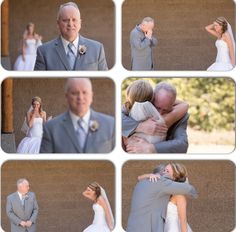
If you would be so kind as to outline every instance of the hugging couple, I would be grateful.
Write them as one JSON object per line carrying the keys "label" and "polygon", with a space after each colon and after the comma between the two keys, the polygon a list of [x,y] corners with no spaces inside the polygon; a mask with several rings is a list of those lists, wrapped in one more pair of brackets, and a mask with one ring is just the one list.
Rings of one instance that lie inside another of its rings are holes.
{"label": "hugging couple", "polygon": [[126,232],[192,232],[192,231],[187,222],[187,218],[186,207],[187,203],[185,194],[197,198],[197,193],[194,187],[188,183],[187,170],[183,164],[171,162],[166,165],[161,164],[153,170],[153,173],[142,175],[138,177],[138,182],[133,191],[130,210]]}
{"label": "hugging couple", "polygon": [[188,110],[188,104],[177,99],[177,93],[175,87],[166,82],[161,82],[156,85],[154,89],[148,81],[140,79],[131,83],[126,90],[126,99],[122,111],[122,143],[124,150],[130,153],[186,153],[188,148],[188,140],[186,130],[189,116],[187,112]]}

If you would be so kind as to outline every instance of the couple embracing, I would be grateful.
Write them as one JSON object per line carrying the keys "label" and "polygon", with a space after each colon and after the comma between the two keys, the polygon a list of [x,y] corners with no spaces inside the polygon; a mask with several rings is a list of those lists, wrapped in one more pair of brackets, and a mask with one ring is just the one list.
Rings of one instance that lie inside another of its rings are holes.
{"label": "couple embracing", "polygon": [[197,193],[194,187],[188,183],[187,175],[187,171],[184,165],[177,163],[170,163],[166,165],[160,165],[154,169],[152,174],[145,174],[138,177],[139,182],[136,185],[133,192],[129,217],[126,232],[192,232],[192,231],[187,223],[186,206],[186,199],[185,195],[197,197]]}

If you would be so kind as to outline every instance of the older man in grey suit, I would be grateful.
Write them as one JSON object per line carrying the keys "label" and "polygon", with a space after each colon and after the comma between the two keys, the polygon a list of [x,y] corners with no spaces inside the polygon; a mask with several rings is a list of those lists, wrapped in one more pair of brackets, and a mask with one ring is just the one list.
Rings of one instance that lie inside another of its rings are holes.
{"label": "older man in grey suit", "polygon": [[147,17],[142,20],[141,24],[138,25],[131,31],[130,35],[131,55],[131,69],[134,70],[153,70],[154,66],[153,57],[153,47],[157,45],[157,40],[153,35],[154,21],[151,17]]}
{"label": "older man in grey suit", "polygon": [[29,192],[29,182],[25,179],[19,179],[17,182],[17,192],[13,193],[7,197],[7,202],[6,209],[7,215],[10,220],[11,226],[11,232],[36,232],[36,221],[38,213],[39,208],[36,199],[35,195],[33,192]]}
{"label": "older man in grey suit", "polygon": [[104,114],[96,112],[90,108],[93,97],[92,86],[91,81],[87,78],[72,78],[67,81],[65,89],[65,95],[70,109],[65,113],[56,117],[48,122],[44,125],[43,134],[40,151],[42,153],[106,153],[111,152],[114,146],[114,118]]}
{"label": "older man in grey suit", "polygon": [[[186,131],[189,116],[188,113],[184,113],[184,116],[173,124],[170,124],[166,126],[151,118],[147,120],[142,122],[138,122],[134,120],[123,112],[122,113],[122,135],[126,138],[130,136],[136,132],[142,132],[146,134],[153,135],[165,135],[167,130],[167,136],[165,141],[159,142],[155,144],[148,143],[145,139],[137,138],[131,143],[126,146],[126,151],[132,153],[186,153],[188,148],[188,139]],[[154,90],[154,98],[152,102],[161,115],[167,114],[171,112],[179,112],[178,114],[183,112],[187,112],[188,104],[182,101],[176,100],[176,91],[175,87],[166,82],[162,82],[157,84]]]}
{"label": "older man in grey suit", "polygon": [[[166,215],[167,204],[168,204],[171,195],[176,194],[184,195],[188,195],[193,197],[197,197],[197,193],[195,189],[192,185],[185,183],[179,183],[172,180],[173,178],[168,171],[171,168],[169,163],[166,167],[161,165],[153,171],[155,174],[160,173],[159,179],[154,182],[149,181],[151,180],[146,179],[139,181],[136,185],[133,192],[130,212],[128,220],[127,228],[126,232],[164,232],[164,222]],[[168,169],[167,171],[163,171],[163,168]],[[177,165],[181,167],[180,163]]]}
{"label": "older man in grey suit", "polygon": [[61,33],[60,37],[46,43],[41,46],[37,49],[37,56],[34,70],[108,70],[107,66],[104,49],[102,44],[96,41],[92,40],[82,37],[79,33],[81,26],[80,12],[78,7],[74,2],[69,2],[60,6],[58,14],[57,23]]}

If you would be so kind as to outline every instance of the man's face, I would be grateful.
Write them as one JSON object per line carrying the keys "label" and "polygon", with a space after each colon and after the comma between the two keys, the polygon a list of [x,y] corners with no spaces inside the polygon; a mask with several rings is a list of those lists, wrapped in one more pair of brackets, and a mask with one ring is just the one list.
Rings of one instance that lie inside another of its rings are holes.
{"label": "man's face", "polygon": [[147,31],[155,29],[154,28],[154,22],[146,22],[142,24],[142,31],[146,33]]}
{"label": "man's face", "polygon": [[62,36],[67,40],[71,42],[73,42],[76,38],[81,28],[81,21],[79,12],[75,7],[71,6],[66,6],[64,7],[63,7],[60,13],[59,19],[57,21],[58,26],[60,30]]}
{"label": "man's face", "polygon": [[69,84],[68,89],[66,95],[65,95],[70,109],[73,113],[81,117],[83,117],[88,111],[92,102],[93,95],[92,88],[90,82],[86,79],[79,79],[75,80],[69,80]]}
{"label": "man's face", "polygon": [[175,100],[172,94],[163,89],[159,90],[159,91],[154,93],[154,96],[153,103],[156,108],[161,115],[164,115],[172,111],[173,109],[173,105],[175,101]]}
{"label": "man's face", "polygon": [[165,167],[164,174],[168,175],[171,179],[175,178],[173,176],[173,170],[170,164],[169,164]]}
{"label": "man's face", "polygon": [[26,181],[22,182],[22,183],[18,185],[18,191],[22,194],[24,195],[28,193],[29,189],[29,183]]}

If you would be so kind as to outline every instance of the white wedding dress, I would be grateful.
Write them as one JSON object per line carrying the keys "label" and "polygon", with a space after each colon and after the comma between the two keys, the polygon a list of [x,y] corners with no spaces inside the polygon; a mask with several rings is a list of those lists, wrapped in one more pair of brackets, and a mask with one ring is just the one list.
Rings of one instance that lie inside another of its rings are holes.
{"label": "white wedding dress", "polygon": [[21,71],[33,71],[34,69],[36,58],[36,54],[38,46],[39,46],[42,44],[41,40],[37,40],[33,38],[31,39],[26,39],[25,42],[25,60],[23,60],[22,55],[20,55],[18,56],[14,65],[14,70]]}
{"label": "white wedding dress", "polygon": [[[164,232],[181,232],[181,229],[178,215],[177,206],[175,204],[170,201],[169,202],[167,208],[166,220],[165,223]],[[187,227],[187,232],[192,232],[192,231],[188,224]]]}
{"label": "white wedding dress", "polygon": [[222,39],[218,39],[215,44],[217,48],[217,55],[215,63],[214,63],[206,70],[209,71],[228,71],[233,69],[233,64],[232,66],[229,53],[229,49],[227,43]]}
{"label": "white wedding dress", "polygon": [[[133,118],[135,121],[139,121],[138,122],[147,120],[149,118],[154,118],[162,123],[166,123],[160,114],[151,102],[147,101],[145,102],[135,102],[132,107],[130,111],[129,116]],[[135,136],[143,138],[148,142],[154,144],[165,140],[166,136],[155,136],[149,135],[139,132],[138,132],[134,134]]]}
{"label": "white wedding dress", "polygon": [[105,216],[105,212],[102,206],[97,203],[93,204],[94,215],[94,219],[92,224],[83,231],[84,232],[110,232],[110,230],[107,224]]}
{"label": "white wedding dress", "polygon": [[31,128],[29,128],[25,138],[23,138],[19,145],[18,144],[17,153],[39,153],[41,142],[43,130],[43,118],[39,117],[38,118],[34,118],[33,124]]}

